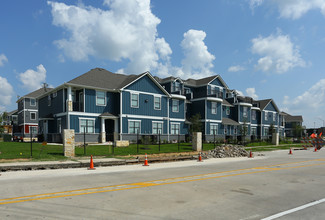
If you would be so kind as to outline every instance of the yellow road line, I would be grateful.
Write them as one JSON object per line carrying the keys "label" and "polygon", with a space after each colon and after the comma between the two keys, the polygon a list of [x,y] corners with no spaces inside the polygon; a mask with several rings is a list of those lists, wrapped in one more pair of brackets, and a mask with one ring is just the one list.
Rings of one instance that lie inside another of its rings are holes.
{"label": "yellow road line", "polygon": [[[282,170],[289,169],[294,169],[313,166],[325,165],[323,162],[325,159],[314,159],[316,160],[311,160],[279,164],[262,167],[258,167],[226,171],[204,174],[172,178],[149,181],[135,183],[116,185],[73,190],[58,192],[41,194],[26,196],[3,199],[0,199],[0,205],[16,203],[39,200],[46,199],[58,198],[99,193],[126,190],[155,186],[189,182],[212,179],[228,177],[251,174]],[[302,164],[298,166],[298,164]]]}

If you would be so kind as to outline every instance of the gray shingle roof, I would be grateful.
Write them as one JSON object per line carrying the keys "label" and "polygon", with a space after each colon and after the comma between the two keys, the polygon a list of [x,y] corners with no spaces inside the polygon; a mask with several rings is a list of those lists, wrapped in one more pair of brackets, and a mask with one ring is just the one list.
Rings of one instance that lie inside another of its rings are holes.
{"label": "gray shingle roof", "polygon": [[237,126],[241,124],[229,118],[222,118],[222,124],[227,125],[236,125]]}
{"label": "gray shingle roof", "polygon": [[22,97],[23,98],[37,98],[37,97],[42,95],[43,94],[52,90],[54,89],[52,88],[41,88],[39,89],[34,91]]}
{"label": "gray shingle roof", "polygon": [[287,113],[283,112],[282,112],[284,116],[285,121],[288,122],[303,122],[303,117],[301,115],[293,116]]}
{"label": "gray shingle roof", "polygon": [[104,69],[100,68],[95,68],[80,76],[76,78],[69,81],[68,83],[79,85],[88,86],[105,89],[112,90],[117,90],[122,88],[143,75],[144,73],[137,75],[127,75],[115,73],[113,73]]}

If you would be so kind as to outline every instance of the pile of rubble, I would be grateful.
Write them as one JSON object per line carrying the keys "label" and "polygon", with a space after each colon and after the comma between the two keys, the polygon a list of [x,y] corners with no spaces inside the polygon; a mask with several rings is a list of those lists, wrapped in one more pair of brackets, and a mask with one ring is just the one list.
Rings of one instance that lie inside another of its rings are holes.
{"label": "pile of rubble", "polygon": [[249,152],[244,149],[241,145],[223,145],[219,146],[216,146],[216,148],[212,150],[207,151],[209,152],[203,154],[206,158],[216,158],[235,157],[247,157],[249,154]]}

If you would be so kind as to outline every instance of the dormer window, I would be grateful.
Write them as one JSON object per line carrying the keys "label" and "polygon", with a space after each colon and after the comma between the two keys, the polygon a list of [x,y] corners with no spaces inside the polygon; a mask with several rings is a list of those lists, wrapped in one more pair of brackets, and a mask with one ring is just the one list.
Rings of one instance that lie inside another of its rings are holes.
{"label": "dormer window", "polygon": [[30,106],[36,106],[36,100],[32,98],[30,100]]}
{"label": "dormer window", "polygon": [[175,81],[173,84],[173,92],[176,92],[181,90],[181,84],[179,82]]}

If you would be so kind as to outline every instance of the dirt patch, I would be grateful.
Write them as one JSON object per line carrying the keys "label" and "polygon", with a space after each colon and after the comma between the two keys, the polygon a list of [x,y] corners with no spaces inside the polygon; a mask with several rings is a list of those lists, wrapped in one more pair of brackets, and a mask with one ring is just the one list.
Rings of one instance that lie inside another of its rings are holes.
{"label": "dirt patch", "polygon": [[0,159],[0,163],[15,162],[27,162],[31,160],[26,158],[26,159],[21,158],[23,159]]}

